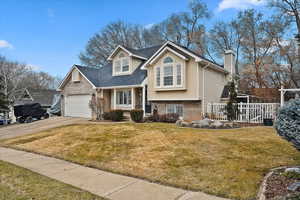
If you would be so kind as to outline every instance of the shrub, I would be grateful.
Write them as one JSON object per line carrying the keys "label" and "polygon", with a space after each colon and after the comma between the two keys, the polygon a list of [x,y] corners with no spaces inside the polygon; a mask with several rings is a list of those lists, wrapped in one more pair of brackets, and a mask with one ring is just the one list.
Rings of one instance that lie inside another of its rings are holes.
{"label": "shrub", "polygon": [[102,116],[104,120],[111,120],[111,117],[110,112],[104,112]]}
{"label": "shrub", "polygon": [[299,150],[300,150],[300,130],[299,126],[300,122],[300,99],[296,99],[291,101],[286,105],[281,108],[278,113],[276,122],[275,123],[275,127],[277,131],[278,134],[285,139],[290,142]]}
{"label": "shrub", "polygon": [[160,122],[174,123],[179,119],[179,115],[176,113],[167,113],[169,114],[164,114],[158,115],[159,121]]}
{"label": "shrub", "polygon": [[134,109],[130,111],[130,114],[131,118],[134,122],[138,122],[138,123],[143,121],[143,119],[144,111],[140,109]]}
{"label": "shrub", "polygon": [[118,109],[110,111],[110,119],[113,121],[120,121],[124,119],[124,112],[123,110],[119,110]]}

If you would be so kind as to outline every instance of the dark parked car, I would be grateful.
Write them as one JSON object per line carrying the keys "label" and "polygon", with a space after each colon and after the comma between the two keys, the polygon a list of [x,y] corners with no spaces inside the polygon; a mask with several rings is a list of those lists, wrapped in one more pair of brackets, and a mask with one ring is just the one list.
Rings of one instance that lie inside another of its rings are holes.
{"label": "dark parked car", "polygon": [[18,122],[23,123],[25,122],[28,123],[32,122],[35,119],[39,120],[42,119],[50,117],[46,110],[43,109],[39,103],[33,103],[31,104],[26,104],[22,105],[14,106],[14,113],[16,117]]}
{"label": "dark parked car", "polygon": [[11,120],[4,117],[0,116],[0,125],[4,125],[12,123],[11,122]]}

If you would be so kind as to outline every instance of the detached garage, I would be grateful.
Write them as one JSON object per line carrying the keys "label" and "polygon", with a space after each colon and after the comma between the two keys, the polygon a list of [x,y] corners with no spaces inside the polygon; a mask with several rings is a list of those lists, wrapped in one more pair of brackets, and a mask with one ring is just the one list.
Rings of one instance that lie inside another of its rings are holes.
{"label": "detached garage", "polygon": [[92,76],[96,74],[91,69],[87,69],[84,67],[81,68],[81,72],[78,68],[78,66],[74,65],[61,84],[58,88],[61,92],[62,98],[61,104],[62,110],[62,116],[71,117],[75,117],[92,118],[92,111],[89,106],[89,103],[92,97],[92,95],[96,93],[96,88],[92,81],[86,78],[85,74],[85,70],[92,73],[87,75]]}
{"label": "detached garage", "polygon": [[89,106],[89,102],[91,99],[91,95],[72,95],[70,96],[66,96],[65,99],[65,116],[72,117],[80,117],[89,118],[92,116],[92,112]]}

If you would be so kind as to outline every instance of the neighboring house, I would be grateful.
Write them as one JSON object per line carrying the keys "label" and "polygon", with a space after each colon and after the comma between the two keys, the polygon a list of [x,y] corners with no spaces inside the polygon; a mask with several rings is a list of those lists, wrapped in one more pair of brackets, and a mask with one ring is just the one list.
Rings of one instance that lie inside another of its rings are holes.
{"label": "neighboring house", "polygon": [[43,108],[46,109],[50,108],[53,102],[54,98],[55,95],[59,95],[59,92],[55,90],[47,89],[36,89],[24,88],[26,89],[19,90],[17,94],[15,95],[14,100],[14,106],[18,105],[22,105],[32,103],[40,103]]}
{"label": "neighboring house", "polygon": [[132,109],[143,109],[146,114],[152,112],[155,106],[160,114],[169,113],[177,113],[186,120],[191,120],[200,119],[206,111],[206,105],[210,102],[220,102],[222,92],[224,88],[231,76],[230,75],[235,73],[233,51],[225,52],[224,67],[205,58],[188,49],[169,41],[161,45],[148,48],[138,49],[133,49],[122,46],[118,46],[111,54],[108,58],[109,63],[101,68],[86,67],[74,65],[64,79],[58,88],[62,96],[62,113],[64,116],[85,117],[89,118],[93,115],[88,103],[93,95],[103,99],[103,108],[105,112],[115,109],[122,109],[128,111]]}

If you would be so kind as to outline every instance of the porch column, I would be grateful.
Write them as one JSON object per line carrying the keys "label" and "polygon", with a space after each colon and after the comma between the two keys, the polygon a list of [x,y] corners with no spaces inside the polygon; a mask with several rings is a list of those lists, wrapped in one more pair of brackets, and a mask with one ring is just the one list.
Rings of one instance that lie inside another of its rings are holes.
{"label": "porch column", "polygon": [[131,97],[132,109],[135,109],[135,92],[134,88],[131,88]]}
{"label": "porch column", "polygon": [[280,93],[281,91],[281,97],[280,95],[281,99],[280,97],[281,100],[280,102],[281,108],[284,104],[284,94],[285,92],[283,86],[281,86]]}
{"label": "porch column", "polygon": [[144,117],[146,114],[146,101],[145,103],[146,91],[145,86],[143,86],[142,91],[142,108],[144,111]]}
{"label": "porch column", "polygon": [[116,90],[114,87],[113,92],[113,109],[116,109],[116,97],[117,99],[116,94]]}

